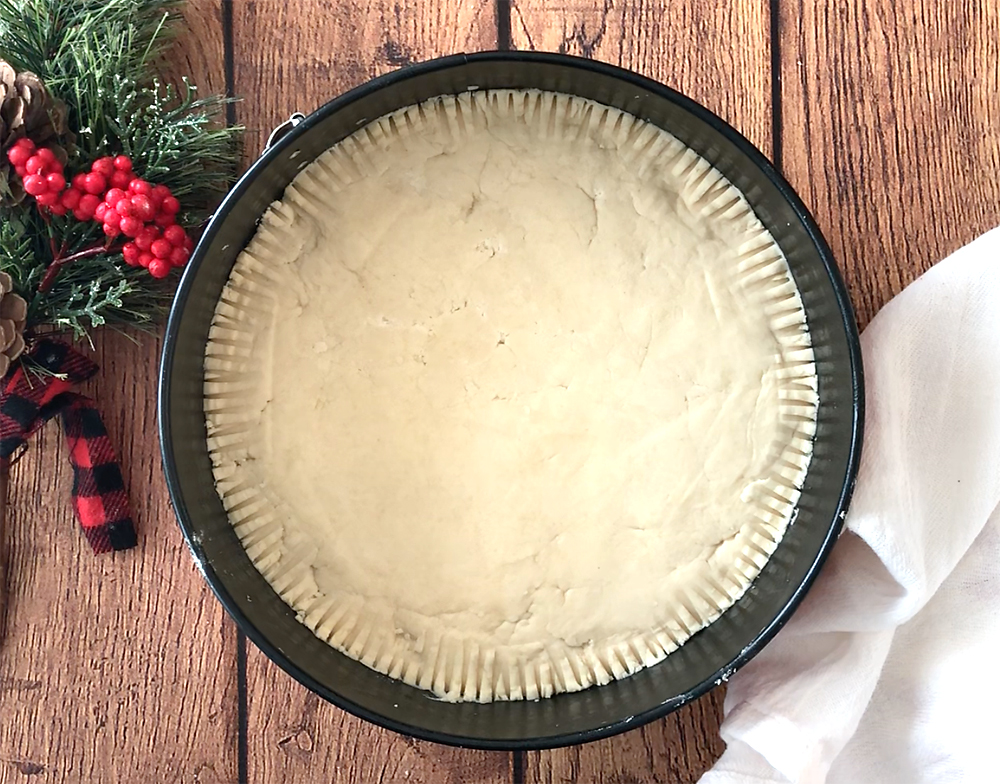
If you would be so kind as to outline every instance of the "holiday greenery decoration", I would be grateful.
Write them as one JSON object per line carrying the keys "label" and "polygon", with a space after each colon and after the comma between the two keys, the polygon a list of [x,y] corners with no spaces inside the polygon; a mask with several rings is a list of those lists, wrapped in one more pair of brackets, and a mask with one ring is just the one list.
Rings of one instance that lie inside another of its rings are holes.
{"label": "holiday greenery decoration", "polygon": [[172,0],[0,0],[0,411],[0,466],[3,470],[37,428],[54,414],[61,414],[74,465],[74,503],[89,540],[96,551],[129,547],[136,541],[116,459],[93,403],[68,389],[94,372],[97,366],[66,343],[89,338],[93,330],[106,326],[149,328],[165,313],[173,292],[173,271],[187,263],[199,230],[236,175],[238,131],[219,122],[227,98],[199,96],[187,79],[169,83],[159,77],[167,50],[180,27],[179,3]]}
{"label": "holiday greenery decoration", "polygon": [[[8,62],[0,61],[0,149],[9,149],[20,139],[29,138],[53,151],[64,164],[68,156],[59,139],[73,143],[67,124],[67,110],[65,104],[52,97],[35,74],[28,72],[18,73]],[[0,158],[0,205],[15,205],[23,199],[24,191],[18,178],[12,176],[13,166],[4,158]]]}
{"label": "holiday greenery decoration", "polygon": [[[0,159],[5,163],[0,179],[0,270],[11,275],[15,292],[28,302],[27,335],[54,330],[80,339],[102,325],[146,327],[163,315],[172,295],[172,286],[158,281],[166,270],[152,259],[178,264],[181,255],[172,252],[191,243],[173,244],[166,259],[151,253],[150,232],[131,234],[136,222],[93,220],[110,191],[117,212],[123,178],[112,188],[115,171],[131,171],[141,183],[127,195],[148,197],[158,188],[154,215],[138,229],[156,226],[163,231],[170,224],[162,215],[177,207],[175,223],[189,234],[197,230],[234,177],[236,131],[218,123],[225,98],[200,97],[186,79],[177,87],[158,78],[167,49],[179,27],[178,3],[161,0],[0,0],[0,82],[3,86],[3,124],[0,128]],[[42,158],[42,172],[17,176],[17,159],[27,166],[29,151]],[[26,186],[40,191],[31,198],[22,197]],[[70,183],[53,191],[63,178]],[[143,201],[138,212],[148,213]],[[45,177],[45,191],[37,177]]]}

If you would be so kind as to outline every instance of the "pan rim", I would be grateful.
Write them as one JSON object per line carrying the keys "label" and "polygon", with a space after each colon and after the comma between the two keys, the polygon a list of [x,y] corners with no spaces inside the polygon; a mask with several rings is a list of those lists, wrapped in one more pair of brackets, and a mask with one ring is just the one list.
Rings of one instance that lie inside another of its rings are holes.
{"label": "pan rim", "polygon": [[[168,490],[180,527],[201,573],[238,628],[272,661],[308,689],[341,708],[369,722],[403,734],[443,744],[475,749],[512,751],[545,749],[594,741],[632,729],[662,717],[708,692],[753,658],[787,622],[809,590],[840,533],[858,473],[864,420],[864,382],[860,339],[849,296],[832,253],[812,215],[784,177],[748,139],[714,113],[679,92],[633,72],[612,65],[566,55],[534,52],[484,52],[448,56],[412,65],[377,78],[334,98],[293,128],[251,165],[220,205],[185,270],[168,318],[161,360],[157,400],[161,453]],[[774,187],[802,224],[821,261],[833,291],[847,344],[852,388],[852,418],[847,470],[836,504],[836,512],[818,552],[800,584],[770,622],[743,648],[739,655],[690,690],[631,718],[616,720],[585,731],[558,732],[540,737],[500,740],[450,734],[400,721],[357,704],[323,685],[283,653],[248,618],[226,588],[203,547],[186,504],[174,452],[170,400],[180,324],[191,295],[195,274],[223,223],[263,169],[312,128],[351,103],[394,84],[429,73],[472,63],[500,63],[512,61],[567,66],[614,78],[675,104],[726,138]]]}

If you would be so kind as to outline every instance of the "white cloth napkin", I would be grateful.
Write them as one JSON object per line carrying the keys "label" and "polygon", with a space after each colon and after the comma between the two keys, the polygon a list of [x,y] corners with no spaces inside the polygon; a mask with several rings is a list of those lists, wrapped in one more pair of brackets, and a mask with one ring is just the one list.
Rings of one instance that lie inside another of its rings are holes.
{"label": "white cloth napkin", "polygon": [[862,465],[845,532],[803,605],[772,643],[730,681],[721,733],[728,750],[700,784],[781,782],[847,784],[987,783],[1000,781],[996,711],[1000,704],[1000,425],[1000,229],[995,229],[938,264],[892,301],[875,318],[862,337],[867,387],[867,417]]}

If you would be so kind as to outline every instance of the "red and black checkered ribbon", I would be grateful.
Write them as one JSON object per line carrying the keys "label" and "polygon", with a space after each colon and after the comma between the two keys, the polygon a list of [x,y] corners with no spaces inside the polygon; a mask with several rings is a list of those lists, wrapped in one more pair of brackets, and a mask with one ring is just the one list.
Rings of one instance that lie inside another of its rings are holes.
{"label": "red and black checkered ribbon", "polygon": [[71,387],[92,377],[98,369],[95,363],[65,343],[46,339],[37,341],[30,349],[28,357],[45,371],[28,377],[20,363],[4,380],[0,400],[0,458],[8,459],[24,446],[28,438],[49,419],[60,413],[74,471],[73,503],[84,532],[95,553],[129,549],[136,545],[136,534],[120,467],[103,422],[93,402],[85,396],[69,391]]}

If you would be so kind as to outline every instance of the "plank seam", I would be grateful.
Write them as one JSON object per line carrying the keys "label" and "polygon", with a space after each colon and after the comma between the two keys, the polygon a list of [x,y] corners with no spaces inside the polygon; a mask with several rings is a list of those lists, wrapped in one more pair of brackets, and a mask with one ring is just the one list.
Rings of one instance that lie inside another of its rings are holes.
{"label": "plank seam", "polygon": [[238,781],[242,784],[249,784],[248,767],[248,708],[247,675],[247,653],[246,638],[242,631],[238,631],[237,642],[237,680],[238,702],[238,746],[237,751],[238,773]]}
{"label": "plank seam", "polygon": [[224,76],[226,97],[231,100],[226,106],[226,126],[234,126],[236,122],[236,107],[232,101],[235,97],[235,73],[233,0],[222,0],[221,4],[222,26],[224,49]]}
{"label": "plank seam", "polygon": [[526,751],[514,751],[512,754],[512,784],[525,784]]}
{"label": "plank seam", "polygon": [[511,18],[511,4],[510,0],[496,0],[496,5],[495,9],[497,32],[497,51],[510,51],[512,47]]}
{"label": "plank seam", "polygon": [[772,162],[779,171],[782,167],[782,153],[783,133],[782,116],[783,112],[782,101],[781,62],[780,32],[781,0],[770,0],[770,16],[769,23],[771,67],[772,132]]}
{"label": "plank seam", "polygon": [[[248,709],[246,645],[246,638],[242,631],[237,628],[237,649],[236,653],[237,685],[237,766],[238,780],[240,784],[248,784]],[[235,56],[233,0],[221,0],[221,20],[223,37],[224,75],[226,96],[231,100],[226,106],[226,125],[230,127],[236,125],[236,108],[232,100],[235,96]]]}

